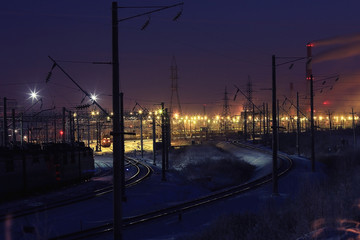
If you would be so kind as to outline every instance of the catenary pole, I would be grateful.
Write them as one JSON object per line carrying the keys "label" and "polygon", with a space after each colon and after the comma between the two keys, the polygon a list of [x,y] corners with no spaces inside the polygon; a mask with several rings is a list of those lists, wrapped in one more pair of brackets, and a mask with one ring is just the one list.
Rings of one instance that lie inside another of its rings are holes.
{"label": "catenary pole", "polygon": [[7,99],[5,96],[3,99],[3,146],[6,147],[7,147],[8,143],[8,135],[7,118]]}
{"label": "catenary pole", "polygon": [[114,240],[123,240],[122,233],[122,180],[121,176],[124,172],[121,172],[121,150],[120,143],[121,145],[120,132],[120,112],[119,89],[119,70],[118,47],[118,29],[117,2],[112,2],[112,68],[112,81],[113,95],[112,99],[113,103],[113,161],[114,189],[113,193],[114,195],[113,205],[114,209],[113,218],[114,216],[113,232]]}
{"label": "catenary pole", "polygon": [[299,94],[297,91],[297,128],[296,143],[296,147],[298,156],[300,156],[300,145],[299,141],[301,129],[300,128],[300,123],[299,106]]}
{"label": "catenary pole", "polygon": [[156,165],[156,120],[155,111],[152,115],[152,127],[153,143],[153,165]]}
{"label": "catenary pole", "polygon": [[311,167],[313,173],[315,170],[315,135],[314,116],[314,103],[313,84],[313,75],[311,75],[310,78],[310,96],[311,118]]}
{"label": "catenary pole", "polygon": [[164,104],[162,101],[161,106],[162,111],[161,114],[161,119],[162,137],[162,181],[166,181],[165,167],[166,155],[166,142],[165,119],[165,113]]}
{"label": "catenary pole", "polygon": [[272,173],[273,183],[273,195],[278,195],[278,185],[277,166],[277,154],[278,145],[277,147],[278,142],[277,135],[278,128],[277,127],[277,110],[276,79],[276,64],[275,55],[272,55],[272,129],[273,133],[272,136],[272,140],[273,160],[272,158],[273,164],[273,169]]}

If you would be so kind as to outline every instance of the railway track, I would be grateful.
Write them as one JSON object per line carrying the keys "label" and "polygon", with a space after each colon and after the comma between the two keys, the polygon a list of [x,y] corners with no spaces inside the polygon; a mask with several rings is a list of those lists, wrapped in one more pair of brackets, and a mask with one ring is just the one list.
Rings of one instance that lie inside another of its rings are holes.
{"label": "railway track", "polygon": [[[74,196],[64,199],[56,201],[52,201],[49,203],[39,206],[37,206],[26,209],[11,211],[9,213],[0,216],[0,222],[3,222],[10,218],[13,219],[37,213],[46,211],[52,209],[65,206],[83,201],[104,195],[113,192],[113,186],[111,185],[109,186],[100,188],[88,193],[80,195]],[[130,187],[135,185],[139,183],[148,177],[153,171],[151,167],[135,159],[126,157],[127,167],[132,166],[136,168],[136,172],[131,177],[126,180],[125,185],[126,187]]]}
{"label": "railway track", "polygon": [[[229,198],[248,191],[259,187],[272,181],[272,173],[248,183],[232,187],[189,201],[184,202],[176,205],[153,211],[135,216],[129,217],[123,219],[123,227],[127,227],[147,222],[164,217],[174,215],[180,215],[185,212],[195,208],[221,200]],[[110,220],[109,222],[99,226],[80,231],[67,234],[50,239],[52,240],[65,240],[86,239],[109,232],[113,230],[113,224]],[[293,161],[288,157],[286,155],[278,154],[278,157],[281,161],[278,171],[278,177],[282,176],[290,171],[293,165]],[[267,154],[272,154],[269,151],[240,143],[233,143],[236,145],[245,148],[266,153]]]}

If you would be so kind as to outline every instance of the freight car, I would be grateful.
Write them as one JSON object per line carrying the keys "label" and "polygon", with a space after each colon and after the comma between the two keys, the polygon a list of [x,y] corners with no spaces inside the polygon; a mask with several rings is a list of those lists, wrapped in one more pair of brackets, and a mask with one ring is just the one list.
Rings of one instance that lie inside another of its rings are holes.
{"label": "freight car", "polygon": [[36,191],[51,189],[71,183],[83,181],[92,177],[94,172],[94,158],[92,149],[84,146],[82,143],[73,145],[58,143],[59,144],[35,145],[28,145],[18,149],[0,149],[0,201],[8,199],[15,196],[24,195]]}

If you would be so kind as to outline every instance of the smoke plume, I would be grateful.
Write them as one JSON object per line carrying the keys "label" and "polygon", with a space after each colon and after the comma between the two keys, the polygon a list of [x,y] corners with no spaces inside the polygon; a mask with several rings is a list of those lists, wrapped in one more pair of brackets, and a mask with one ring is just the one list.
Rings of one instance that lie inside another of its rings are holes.
{"label": "smoke plume", "polygon": [[359,37],[359,41],[348,44],[342,45],[338,47],[322,52],[313,56],[313,63],[317,63],[331,60],[340,59],[346,58],[358,55],[360,55],[360,34]]}
{"label": "smoke plume", "polygon": [[356,33],[358,34],[353,34],[345,36],[341,36],[325,39],[312,42],[315,46],[322,46],[331,45],[335,45],[339,44],[340,45],[347,44],[360,41],[360,33]]}

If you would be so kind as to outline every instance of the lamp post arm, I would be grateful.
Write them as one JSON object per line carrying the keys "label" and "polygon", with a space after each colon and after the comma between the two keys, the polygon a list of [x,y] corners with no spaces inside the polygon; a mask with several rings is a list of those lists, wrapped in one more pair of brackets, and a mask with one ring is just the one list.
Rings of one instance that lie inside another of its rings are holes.
{"label": "lamp post arm", "polygon": [[[179,3],[173,5],[160,7],[158,9],[149,11],[139,14],[129,17],[120,19],[117,21],[120,22],[132,19],[143,16],[153,13],[161,11],[167,9],[179,6],[185,4],[183,2]],[[120,8],[134,8],[132,7],[117,7]],[[151,7],[146,7],[149,8]],[[142,8],[144,8],[143,6]]]}
{"label": "lamp post arm", "polygon": [[76,85],[87,97],[92,100],[94,104],[95,104],[108,116],[110,116],[105,109],[102,108],[96,101],[91,98],[90,94],[86,91],[71,77],[51,56],[48,56],[51,61],[53,61],[54,65],[55,63],[61,71]]}
{"label": "lamp post arm", "polygon": [[[276,64],[276,67],[279,66],[295,62],[308,58],[306,57],[301,57],[297,58],[293,60],[287,61],[282,63]],[[279,58],[281,57],[277,57],[275,58]]]}

